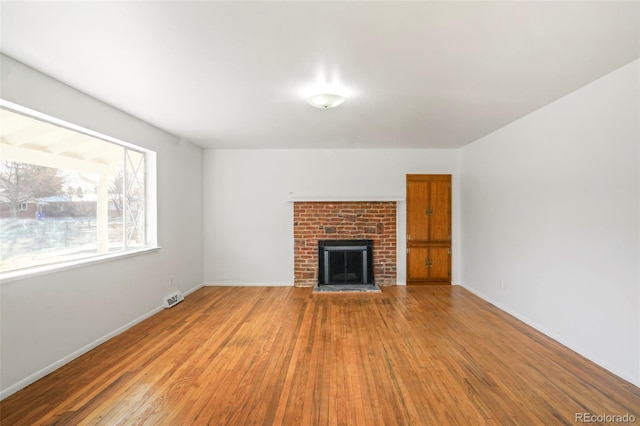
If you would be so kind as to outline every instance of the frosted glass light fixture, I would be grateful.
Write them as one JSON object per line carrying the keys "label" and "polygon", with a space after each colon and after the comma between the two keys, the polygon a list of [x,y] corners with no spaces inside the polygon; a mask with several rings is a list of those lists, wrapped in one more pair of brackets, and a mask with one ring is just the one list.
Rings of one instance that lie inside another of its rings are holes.
{"label": "frosted glass light fixture", "polygon": [[318,93],[307,97],[307,102],[311,105],[315,107],[325,109],[332,108],[338,106],[344,102],[345,98],[339,94],[333,93]]}

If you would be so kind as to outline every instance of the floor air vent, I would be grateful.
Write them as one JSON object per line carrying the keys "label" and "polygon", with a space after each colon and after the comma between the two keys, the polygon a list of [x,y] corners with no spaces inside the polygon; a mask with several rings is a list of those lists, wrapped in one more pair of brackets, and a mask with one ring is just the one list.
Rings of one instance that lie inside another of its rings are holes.
{"label": "floor air vent", "polygon": [[184,297],[181,291],[177,291],[165,297],[164,302],[165,308],[170,308],[182,301],[184,300]]}

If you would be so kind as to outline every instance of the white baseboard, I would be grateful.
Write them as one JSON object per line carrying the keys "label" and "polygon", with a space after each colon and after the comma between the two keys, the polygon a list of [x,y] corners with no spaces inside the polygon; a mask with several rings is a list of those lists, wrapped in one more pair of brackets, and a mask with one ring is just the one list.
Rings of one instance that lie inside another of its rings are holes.
{"label": "white baseboard", "polygon": [[[85,346],[23,379],[16,383],[0,391],[0,400],[2,400],[18,391],[42,378],[77,358],[81,356],[137,324],[149,318],[164,309],[164,306],[159,306],[113,331],[97,339]],[[190,294],[203,287],[203,283],[183,293],[185,297]]]}
{"label": "white baseboard", "polygon": [[558,335],[524,316],[512,310],[501,303],[496,301],[473,288],[468,287],[463,284],[454,284],[460,286],[501,310],[514,317],[564,346],[573,351],[595,363],[613,374],[634,385],[640,387],[640,378],[632,377],[600,360],[581,348],[577,347]]}
{"label": "white baseboard", "polygon": [[[219,286],[223,287],[228,286],[236,286],[241,287],[245,286],[250,287],[254,287],[258,286],[263,287],[292,287],[295,285],[291,282],[282,282],[278,283],[270,282],[209,282],[204,284],[204,286]],[[406,281],[397,281],[394,285],[402,286],[406,286]],[[312,286],[302,286],[305,287],[314,287]]]}
{"label": "white baseboard", "polygon": [[273,282],[209,282],[204,284],[204,286],[223,286],[221,287],[230,286],[237,286],[239,287],[246,286],[275,287],[292,287],[295,285],[291,282],[279,282],[281,283]]}
{"label": "white baseboard", "polygon": [[196,291],[204,287],[205,284],[203,283],[201,284],[200,284],[191,289],[184,292],[183,295],[186,297]]}
{"label": "white baseboard", "polygon": [[[204,286],[215,287],[217,286],[224,287],[228,286],[233,287],[294,287],[294,284],[290,282],[282,282],[278,283],[270,282],[209,282],[204,284]],[[406,282],[398,281],[395,285],[402,286],[406,286]],[[314,287],[312,286],[302,286],[305,287]]]}

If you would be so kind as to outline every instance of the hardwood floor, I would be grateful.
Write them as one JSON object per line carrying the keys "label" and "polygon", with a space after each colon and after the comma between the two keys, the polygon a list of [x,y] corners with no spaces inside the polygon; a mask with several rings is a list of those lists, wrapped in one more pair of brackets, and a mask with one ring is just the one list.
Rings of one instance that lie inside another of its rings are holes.
{"label": "hardwood floor", "polygon": [[618,378],[457,286],[431,286],[427,287],[384,287],[382,293],[312,294],[309,288],[204,287],[171,309],[160,312],[0,403],[1,425],[81,424],[218,425],[430,425],[519,424],[528,425],[575,424],[575,413],[633,415],[640,423],[640,389]]}

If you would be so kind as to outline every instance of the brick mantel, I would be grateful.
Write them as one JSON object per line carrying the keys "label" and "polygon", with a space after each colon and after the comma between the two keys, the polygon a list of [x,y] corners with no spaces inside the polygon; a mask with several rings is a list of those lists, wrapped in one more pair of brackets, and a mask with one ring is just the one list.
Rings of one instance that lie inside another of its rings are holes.
{"label": "brick mantel", "polygon": [[295,286],[312,286],[317,284],[318,254],[318,240],[343,239],[373,239],[374,280],[379,285],[396,285],[396,201],[368,201],[294,201],[294,252]]}

